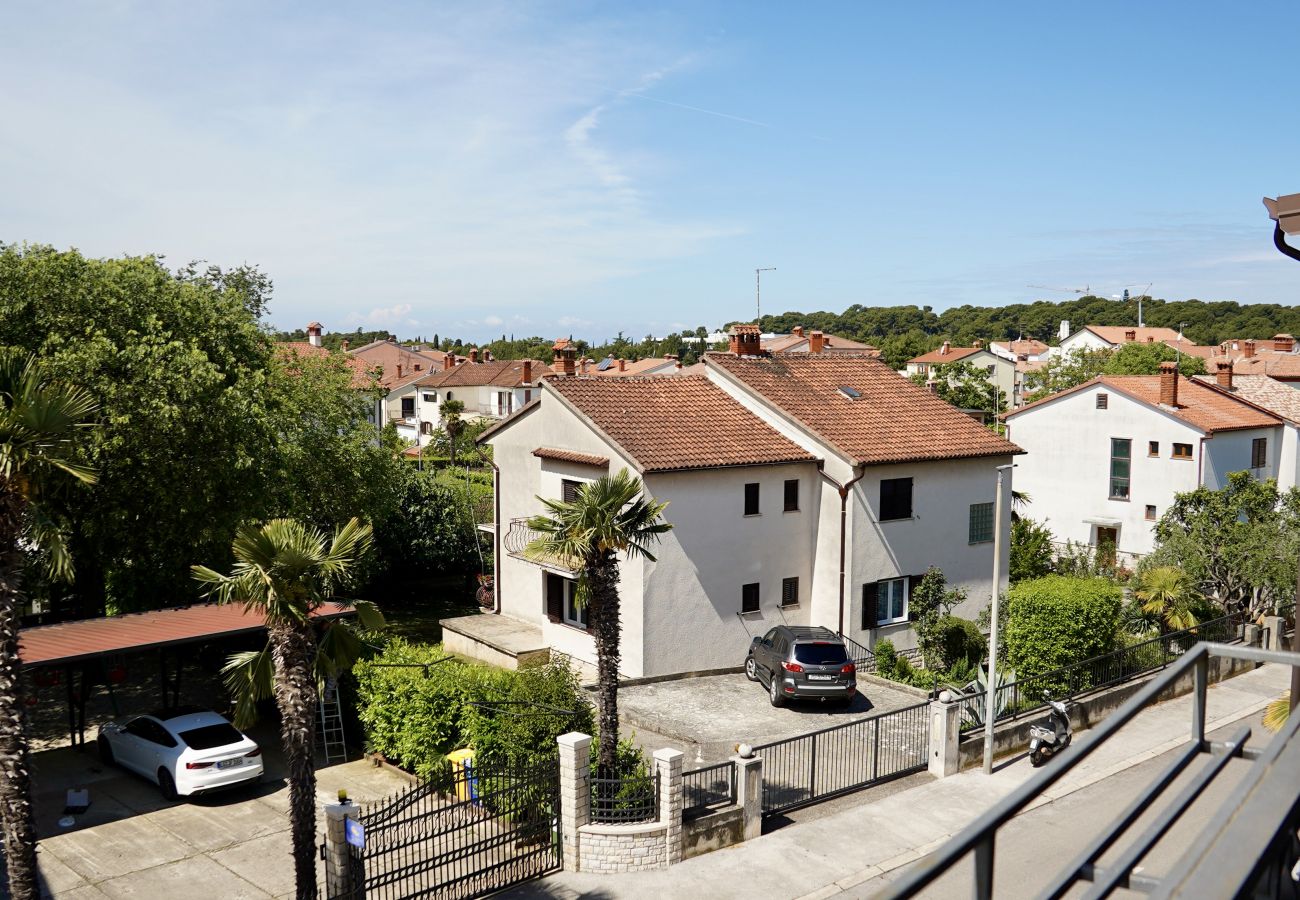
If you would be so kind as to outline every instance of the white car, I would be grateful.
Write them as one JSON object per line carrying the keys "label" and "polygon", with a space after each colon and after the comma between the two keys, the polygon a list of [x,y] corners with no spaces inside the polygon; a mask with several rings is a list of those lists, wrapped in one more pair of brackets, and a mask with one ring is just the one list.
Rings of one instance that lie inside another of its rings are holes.
{"label": "white car", "polygon": [[264,769],[260,747],[217,713],[196,708],[177,708],[110,723],[100,729],[97,743],[101,759],[106,763],[116,763],[157,783],[166,799],[195,794],[259,779]]}

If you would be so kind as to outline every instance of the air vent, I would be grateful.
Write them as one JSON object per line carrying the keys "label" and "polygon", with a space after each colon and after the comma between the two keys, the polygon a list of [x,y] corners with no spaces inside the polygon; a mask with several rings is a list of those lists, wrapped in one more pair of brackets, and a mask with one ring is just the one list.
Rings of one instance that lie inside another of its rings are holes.
{"label": "air vent", "polygon": [[861,393],[852,387],[846,386],[840,386],[838,389],[839,393],[847,399],[852,400],[860,399]]}

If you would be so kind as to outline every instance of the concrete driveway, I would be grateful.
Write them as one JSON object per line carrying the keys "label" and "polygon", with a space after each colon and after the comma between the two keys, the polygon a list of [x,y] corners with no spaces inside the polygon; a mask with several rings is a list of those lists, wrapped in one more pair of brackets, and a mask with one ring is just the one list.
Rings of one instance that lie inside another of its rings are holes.
{"label": "concrete driveway", "polygon": [[737,673],[619,687],[619,713],[625,729],[649,731],[688,752],[688,759],[721,760],[731,756],[735,743],[759,744],[790,737],[924,702],[921,696],[860,678],[858,694],[848,708],[819,700],[793,701],[780,708],[773,708],[761,683],[750,682],[743,674]]}
{"label": "concrete driveway", "polygon": [[[294,888],[289,832],[288,793],[276,736],[264,729],[253,732],[266,754],[266,773],[260,783],[174,803],[163,800],[156,786],[119,768],[101,766],[92,744],[81,754],[66,747],[34,754],[33,762],[39,837],[38,862],[46,894],[70,900],[109,898],[291,898]],[[402,774],[359,761],[318,769],[318,804],[332,801],[340,788],[346,788],[351,799],[362,802],[384,798],[410,782]],[[69,827],[59,826],[68,788],[88,788],[92,806]]]}

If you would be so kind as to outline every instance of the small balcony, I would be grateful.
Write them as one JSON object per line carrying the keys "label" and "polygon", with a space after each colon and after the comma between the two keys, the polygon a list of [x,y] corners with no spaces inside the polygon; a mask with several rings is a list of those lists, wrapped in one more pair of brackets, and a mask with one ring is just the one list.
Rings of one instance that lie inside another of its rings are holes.
{"label": "small balcony", "polygon": [[527,517],[511,519],[508,529],[502,538],[502,544],[507,554],[548,570],[571,576],[577,573],[573,562],[557,556],[533,557],[525,554],[526,549],[531,542],[541,536],[541,532],[529,527]]}

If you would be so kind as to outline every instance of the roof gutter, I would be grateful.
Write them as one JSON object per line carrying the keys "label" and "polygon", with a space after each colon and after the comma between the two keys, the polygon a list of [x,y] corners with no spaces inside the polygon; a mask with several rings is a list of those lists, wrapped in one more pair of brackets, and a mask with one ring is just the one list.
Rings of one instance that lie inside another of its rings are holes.
{"label": "roof gutter", "polygon": [[823,467],[819,469],[819,474],[836,488],[840,499],[839,564],[838,599],[838,633],[844,635],[845,601],[847,502],[852,487],[865,476],[865,466],[854,465],[857,475],[842,485],[825,472]]}

